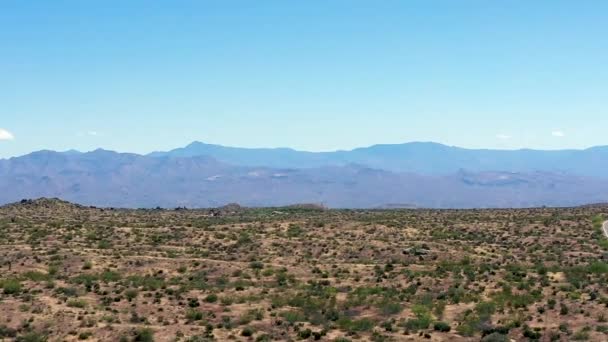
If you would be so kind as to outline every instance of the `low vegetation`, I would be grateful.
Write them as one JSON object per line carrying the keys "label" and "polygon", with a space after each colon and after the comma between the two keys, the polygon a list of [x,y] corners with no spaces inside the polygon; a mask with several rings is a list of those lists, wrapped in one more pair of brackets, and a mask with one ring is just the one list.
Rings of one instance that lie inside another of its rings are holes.
{"label": "low vegetation", "polygon": [[607,208],[596,207],[578,208],[502,210],[326,210],[306,207],[246,209],[235,206],[212,210],[123,210],[82,207],[55,200],[38,200],[0,207],[0,339],[23,341],[101,340],[106,341],[286,341],[290,340],[365,341],[608,341],[608,248],[600,227]]}

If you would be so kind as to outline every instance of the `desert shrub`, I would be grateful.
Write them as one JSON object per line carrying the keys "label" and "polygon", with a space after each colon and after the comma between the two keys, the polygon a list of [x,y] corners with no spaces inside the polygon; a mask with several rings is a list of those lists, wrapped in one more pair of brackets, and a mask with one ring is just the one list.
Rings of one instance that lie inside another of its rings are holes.
{"label": "desert shrub", "polygon": [[338,326],[342,329],[354,333],[359,332],[370,331],[375,326],[375,322],[368,318],[364,318],[357,320],[352,320],[349,318],[343,317],[345,318],[340,318],[337,322]]}
{"label": "desert shrub", "polygon": [[45,342],[48,340],[47,336],[41,333],[35,332],[28,332],[28,333],[18,336],[15,341],[18,342]]}
{"label": "desert shrub", "polygon": [[103,271],[99,276],[99,277],[102,281],[107,283],[111,282],[115,282],[119,281],[122,277],[120,273],[112,271]]}
{"label": "desert shrub", "polygon": [[249,327],[244,327],[241,332],[241,336],[248,337],[252,337],[255,332],[253,328]]}
{"label": "desert shrub", "polygon": [[472,336],[479,331],[484,327],[485,327],[484,322],[478,315],[470,311],[469,312],[465,312],[464,316],[462,320],[456,329],[459,334],[463,336]]}
{"label": "desert shrub", "polygon": [[102,240],[98,242],[97,247],[97,248],[102,249],[108,249],[112,247],[112,245],[110,241],[106,240]]}
{"label": "desert shrub", "polygon": [[67,302],[67,306],[69,307],[80,308],[84,308],[87,306],[87,302],[81,299],[71,299]]}
{"label": "desert shrub", "polygon": [[420,305],[415,305],[412,307],[412,311],[417,318],[409,319],[407,320],[404,325],[407,329],[415,331],[423,329],[427,329],[430,325],[432,321],[432,317],[428,308],[424,306]]}
{"label": "desert shrub", "polygon": [[481,302],[476,305],[475,310],[481,319],[489,319],[494,313],[496,309],[496,305],[492,302]]}
{"label": "desert shrub", "polygon": [[440,300],[433,303],[433,313],[437,318],[441,318],[443,315],[445,310],[446,304],[446,302],[442,300]]}
{"label": "desert shrub", "polygon": [[53,265],[49,265],[47,272],[50,278],[54,277],[58,274],[59,270],[59,269],[58,265],[52,264]]}
{"label": "desert shrub", "polygon": [[99,279],[98,275],[94,274],[81,274],[79,275],[74,277],[69,280],[73,283],[87,286],[91,286],[99,280]]}
{"label": "desert shrub", "polygon": [[0,281],[0,284],[3,290],[4,294],[13,295],[18,294],[21,292],[22,288],[21,284],[18,280],[14,279],[6,279],[8,280],[4,280]]}
{"label": "desert shrub", "polygon": [[312,331],[311,330],[307,328],[308,329],[300,330],[298,333],[298,337],[302,339],[307,339],[311,337],[312,333]]}
{"label": "desert shrub", "polygon": [[[503,285],[502,291],[496,293],[492,295],[493,302],[497,308],[513,307],[514,308],[525,308],[529,305],[535,302],[535,297],[527,293],[513,293],[511,287],[507,285]],[[490,310],[490,307],[485,308]]]}
{"label": "desert shrub", "polygon": [[538,340],[540,339],[542,335],[539,331],[533,330],[528,327],[525,327],[523,332],[523,336],[531,340]]}
{"label": "desert shrub", "polygon": [[399,302],[389,299],[384,299],[386,300],[382,300],[378,305],[378,309],[379,308],[383,315],[394,315],[399,313],[403,310],[402,306]]}
{"label": "desert shrub", "polygon": [[138,296],[139,292],[137,289],[130,288],[125,291],[125,297],[126,297],[128,301],[132,301],[134,299]]}
{"label": "desert shrub", "polygon": [[64,295],[68,297],[74,297],[78,295],[78,291],[76,288],[72,287],[64,288],[66,287],[60,287],[56,289],[56,293]]}
{"label": "desert shrub", "polygon": [[573,340],[578,341],[585,341],[589,340],[590,336],[589,332],[591,331],[591,327],[587,326],[585,326],[580,330],[575,333],[572,337]]}
{"label": "desert shrub", "polygon": [[264,312],[260,309],[252,309],[248,311],[245,314],[240,317],[239,322],[242,325],[247,324],[254,320],[262,320],[264,316]]}
{"label": "desert shrub", "polygon": [[294,224],[290,224],[287,230],[287,236],[290,237],[297,237],[301,235],[304,231],[299,225]]}
{"label": "desert shrub", "polygon": [[205,302],[209,303],[213,303],[217,302],[218,298],[218,296],[217,295],[212,293],[212,294],[207,295],[204,299]]}
{"label": "desert shrub", "polygon": [[197,298],[189,298],[188,301],[188,306],[192,308],[199,307],[200,305],[200,304]]}
{"label": "desert shrub", "polygon": [[198,310],[191,310],[193,309],[186,311],[186,319],[190,321],[198,321],[202,320],[204,316],[203,312],[202,312]]}
{"label": "desert shrub", "polygon": [[36,271],[28,271],[23,274],[23,277],[32,281],[36,282],[49,281],[51,278],[49,274]]}
{"label": "desert shrub", "polygon": [[142,287],[146,291],[153,291],[157,290],[166,285],[164,279],[160,277],[152,276],[149,275],[143,276],[134,275],[127,278],[128,283],[132,286],[137,288]]}
{"label": "desert shrub", "polygon": [[435,322],[433,327],[434,329],[434,330],[442,332],[448,332],[451,330],[451,326],[448,323],[440,321],[439,322]]}
{"label": "desert shrub", "polygon": [[256,337],[255,341],[258,342],[268,342],[272,341],[272,339],[270,335],[266,334],[263,334]]}
{"label": "desert shrub", "polygon": [[206,272],[202,271],[199,271],[194,273],[188,277],[188,287],[195,289],[203,290],[209,288],[209,284],[206,282],[208,281]]}
{"label": "desert shrub", "polygon": [[79,333],[78,338],[80,340],[85,340],[89,338],[93,335],[92,332],[88,331],[87,332],[83,332]]}
{"label": "desert shrub", "polygon": [[595,262],[594,262],[588,266],[588,272],[594,274],[608,274],[608,263],[597,261]]}
{"label": "desert shrub", "polygon": [[16,337],[17,331],[4,325],[0,325],[0,338],[12,338]]}
{"label": "desert shrub", "polygon": [[262,269],[264,268],[264,264],[262,262],[258,261],[252,261],[249,266],[253,269]]}
{"label": "desert shrub", "polygon": [[230,316],[222,316],[221,319],[221,324],[220,326],[226,329],[231,329],[233,328],[233,324],[232,319]]}
{"label": "desert shrub", "polygon": [[298,322],[302,322],[306,320],[306,318],[303,313],[302,313],[298,311],[284,311],[286,312],[281,312],[280,316],[288,322],[292,324]]}
{"label": "desert shrub", "polygon": [[133,339],[133,341],[138,342],[153,342],[154,340],[154,333],[151,329],[145,328],[144,329],[140,329],[136,330]]}
{"label": "desert shrub", "polygon": [[507,335],[501,334],[497,332],[495,332],[485,336],[481,339],[481,342],[508,342],[510,341]]}

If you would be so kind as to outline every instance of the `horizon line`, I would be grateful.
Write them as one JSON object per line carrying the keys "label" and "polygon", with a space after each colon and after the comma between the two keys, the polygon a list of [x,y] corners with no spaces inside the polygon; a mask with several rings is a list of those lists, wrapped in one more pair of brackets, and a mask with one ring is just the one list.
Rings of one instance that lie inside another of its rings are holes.
{"label": "horizon line", "polygon": [[[217,206],[208,206],[210,207],[196,206],[191,207],[185,206],[142,206],[136,207],[100,205],[92,205],[55,196],[44,196],[40,197],[25,198],[11,202],[0,204],[0,208],[30,204],[43,201],[59,202],[87,209],[139,211],[139,210],[150,211],[207,210],[219,209],[235,205],[239,206],[242,210],[255,209],[271,209],[282,208],[286,209],[323,210],[332,210],[336,211],[345,210],[363,210],[367,211],[371,210],[384,211],[418,211],[423,210],[446,211],[463,211],[480,210],[497,211],[531,209],[539,210],[564,209],[569,209],[599,206],[608,206],[607,202],[591,202],[579,205],[565,206],[557,206],[547,205],[520,207],[499,206],[493,207],[461,207],[447,208],[427,206],[399,207],[385,207],[392,205],[409,205],[406,203],[387,203],[374,207],[333,207],[327,206],[323,203],[307,202],[296,202],[289,204],[274,206],[249,206],[241,204],[237,202],[227,202]],[[304,208],[299,206],[318,206],[318,208]]]}
{"label": "horizon line", "polygon": [[412,141],[397,143],[381,143],[347,149],[337,149],[318,151],[299,149],[284,146],[276,147],[245,147],[212,143],[207,143],[199,140],[195,140],[186,145],[166,150],[155,150],[150,152],[142,153],[109,149],[101,147],[86,151],[82,151],[75,149],[62,150],[44,149],[35,150],[24,154],[8,157],[0,157],[0,160],[6,160],[25,156],[36,153],[45,152],[62,153],[60,154],[74,153],[83,154],[104,151],[122,154],[132,154],[142,156],[149,156],[155,154],[160,154],[187,148],[192,145],[197,144],[227,148],[250,150],[289,150],[294,152],[309,153],[327,153],[350,152],[358,150],[384,146],[396,146],[420,144],[433,145],[464,150],[475,151],[486,151],[509,152],[526,151],[549,152],[584,151],[596,148],[608,147],[608,145],[595,145],[583,148],[544,149],[538,149],[526,147],[516,148],[475,148],[465,147],[432,141]]}

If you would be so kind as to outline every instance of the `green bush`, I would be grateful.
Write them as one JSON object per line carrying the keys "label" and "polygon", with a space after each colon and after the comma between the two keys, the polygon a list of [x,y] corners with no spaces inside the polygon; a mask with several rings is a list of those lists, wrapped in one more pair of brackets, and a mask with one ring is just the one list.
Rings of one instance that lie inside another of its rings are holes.
{"label": "green bush", "polygon": [[375,325],[375,322],[367,318],[363,318],[358,320],[352,320],[348,318],[342,318],[337,321],[338,326],[344,330],[346,330],[352,333],[368,331],[372,330]]}
{"label": "green bush", "polygon": [[481,340],[481,342],[508,342],[510,341],[507,335],[502,334],[495,332],[493,333],[483,337]]}
{"label": "green bush", "polygon": [[298,337],[302,339],[307,339],[311,337],[312,333],[312,331],[311,330],[307,328],[308,329],[300,330],[298,333]]}
{"label": "green bush", "polygon": [[218,298],[219,297],[215,294],[208,294],[204,299],[204,301],[209,303],[213,303],[217,302]]}
{"label": "green bush", "polygon": [[435,331],[445,332],[449,332],[451,330],[451,326],[448,323],[439,321],[440,322],[435,322],[433,327]]}
{"label": "green bush", "polygon": [[188,319],[190,321],[198,321],[202,320],[204,316],[202,312],[197,310],[188,310],[186,313],[186,319]]}
{"label": "green bush", "polygon": [[573,336],[572,334],[572,340],[575,341],[585,341],[589,340],[590,336],[589,337],[589,332],[585,330],[579,330],[581,331],[577,331]]}
{"label": "green bush", "polygon": [[115,282],[120,280],[121,279],[121,275],[119,273],[112,271],[103,271],[99,276],[99,278],[103,281],[107,283],[110,282]]}
{"label": "green bush", "polygon": [[78,335],[78,339],[81,340],[85,340],[92,336],[92,332],[88,331],[86,332],[82,332]]}
{"label": "green bush", "polygon": [[432,318],[430,312],[427,307],[420,305],[413,305],[412,310],[416,318],[412,319],[408,319],[404,324],[407,329],[415,331],[423,329],[427,329],[430,325],[432,321]]}
{"label": "green bush", "polygon": [[301,322],[306,320],[306,318],[301,312],[295,311],[288,311],[280,313],[282,314],[279,315],[284,318],[287,322],[292,323]]}
{"label": "green bush", "polygon": [[248,337],[249,337],[253,336],[254,332],[253,328],[249,327],[245,327],[241,332],[241,336]]}
{"label": "green bush", "polygon": [[496,309],[496,305],[492,302],[481,302],[476,305],[475,310],[481,319],[489,319],[494,313]]}
{"label": "green bush", "polygon": [[80,308],[84,308],[87,306],[87,302],[81,299],[71,299],[67,302],[67,306],[69,307]]}
{"label": "green bush", "polygon": [[16,336],[17,332],[15,329],[10,328],[5,325],[0,325],[0,339],[5,338],[13,338]]}
{"label": "green bush", "polygon": [[51,278],[48,274],[36,271],[29,271],[25,273],[24,272],[23,276],[28,279],[34,282],[38,282],[47,281],[51,279]]}
{"label": "green bush", "polygon": [[527,327],[524,329],[523,336],[531,340],[538,340],[540,339],[542,335],[539,331],[531,330],[531,329]]}
{"label": "green bush", "polygon": [[288,237],[297,237],[301,235],[304,231],[299,225],[291,224],[290,224],[287,230],[287,233]]}
{"label": "green bush", "polygon": [[386,299],[379,303],[378,306],[381,311],[383,315],[388,315],[386,316],[394,315],[399,313],[403,310],[402,305],[398,302],[388,299]]}
{"label": "green bush", "polygon": [[13,295],[18,294],[21,292],[22,288],[21,283],[17,280],[13,279],[9,279],[7,280],[1,281],[2,288],[4,293],[9,295]]}
{"label": "green bush", "polygon": [[139,293],[137,289],[134,289],[130,288],[125,291],[125,296],[129,302],[136,298],[137,297]]}
{"label": "green bush", "polygon": [[598,274],[608,274],[608,263],[598,261],[593,263],[588,266],[588,271],[589,273]]}
{"label": "green bush", "polygon": [[133,341],[140,342],[154,342],[154,336],[153,338],[154,333],[151,329],[145,328],[144,329],[140,329],[135,332],[135,337],[134,335]]}
{"label": "green bush", "polygon": [[17,337],[15,341],[18,342],[45,342],[49,339],[45,335],[40,333],[34,332],[30,332],[23,335]]}
{"label": "green bush", "polygon": [[264,268],[264,264],[262,262],[258,261],[252,261],[250,264],[250,268],[255,269],[262,269]]}

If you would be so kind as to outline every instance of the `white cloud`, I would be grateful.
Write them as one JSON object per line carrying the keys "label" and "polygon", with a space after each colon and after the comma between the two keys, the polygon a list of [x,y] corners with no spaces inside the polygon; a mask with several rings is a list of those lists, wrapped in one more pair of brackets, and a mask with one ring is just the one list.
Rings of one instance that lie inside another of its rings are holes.
{"label": "white cloud", "polygon": [[82,137],[88,137],[86,136],[93,137],[98,137],[103,135],[100,132],[96,131],[82,131],[77,133],[77,136]]}
{"label": "white cloud", "polygon": [[4,129],[0,128],[0,140],[14,140],[14,135],[10,132]]}
{"label": "white cloud", "polygon": [[555,137],[564,137],[565,135],[563,131],[559,130],[556,130],[552,132],[551,135]]}
{"label": "white cloud", "polygon": [[496,138],[500,139],[501,140],[507,140],[511,139],[511,136],[506,134],[499,134],[495,136],[497,137]]}

